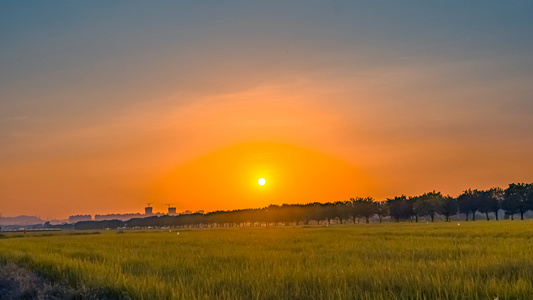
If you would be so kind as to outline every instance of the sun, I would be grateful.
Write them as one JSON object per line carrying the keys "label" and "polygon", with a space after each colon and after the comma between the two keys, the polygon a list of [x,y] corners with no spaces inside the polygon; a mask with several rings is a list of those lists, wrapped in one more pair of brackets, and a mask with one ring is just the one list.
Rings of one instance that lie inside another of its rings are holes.
{"label": "sun", "polygon": [[262,186],[265,185],[266,181],[264,178],[261,178],[258,180],[258,184]]}

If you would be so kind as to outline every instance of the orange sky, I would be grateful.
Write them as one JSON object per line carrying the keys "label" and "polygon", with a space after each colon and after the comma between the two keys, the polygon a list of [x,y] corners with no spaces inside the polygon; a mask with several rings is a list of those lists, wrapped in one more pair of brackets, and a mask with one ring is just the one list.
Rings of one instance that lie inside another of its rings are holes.
{"label": "orange sky", "polygon": [[[372,189],[371,185],[363,175],[352,166],[343,161],[303,148],[275,143],[252,142],[226,148],[201,157],[178,167],[155,181],[152,187],[152,199],[168,203],[177,202],[177,206],[189,207],[193,202],[196,207],[213,207],[224,209],[263,207],[272,204],[317,202],[326,199],[346,199],[347,195]],[[258,183],[258,178],[264,178],[267,183],[261,187]]]}
{"label": "orange sky", "polygon": [[[79,3],[57,10],[53,3],[43,3],[30,7],[13,4],[0,12],[0,156],[0,212],[1,216],[37,215],[43,218],[65,218],[70,215],[141,212],[148,201],[153,203],[154,211],[166,211],[166,203],[177,203],[178,211],[261,207],[271,204],[339,201],[362,195],[382,200],[402,194],[415,195],[434,190],[455,196],[468,188],[484,189],[514,182],[532,182],[533,74],[533,40],[520,32],[529,32],[532,24],[526,9],[492,3],[482,13],[475,7],[451,4],[393,5],[308,3],[302,6],[296,3],[251,3],[239,5],[167,3],[153,6],[112,4],[105,8]],[[256,181],[263,176],[268,183],[261,187]]]}
{"label": "orange sky", "polygon": [[[334,106],[319,100],[336,98],[334,87],[321,87],[312,79],[306,82],[262,86],[236,93],[213,95],[192,102],[184,107],[167,107],[164,103],[172,103],[172,94],[155,105],[149,101],[125,109],[105,122],[58,130],[31,140],[32,144],[11,155],[13,159],[4,165],[2,175],[3,209],[13,214],[34,213],[44,217],[64,217],[74,214],[83,214],[141,212],[146,203],[152,202],[156,211],[166,211],[165,203],[177,203],[178,210],[208,210],[260,207],[270,204],[320,202],[345,200],[357,196],[372,196],[380,200],[400,194],[413,195],[436,189],[454,195],[469,187],[484,188],[527,179],[529,174],[526,167],[533,162],[524,149],[493,145],[489,149],[476,138],[471,142],[459,134],[440,130],[438,137],[432,134],[439,126],[437,117],[420,115],[414,120],[408,120],[420,110],[428,114],[427,108],[417,108],[401,116],[368,105]],[[365,81],[365,86],[357,87],[360,99],[374,97],[378,103],[382,98],[370,92],[372,84]],[[262,188],[256,182],[261,176],[268,180]],[[512,160],[514,155],[522,157],[521,161]],[[21,205],[19,200],[30,205]]]}

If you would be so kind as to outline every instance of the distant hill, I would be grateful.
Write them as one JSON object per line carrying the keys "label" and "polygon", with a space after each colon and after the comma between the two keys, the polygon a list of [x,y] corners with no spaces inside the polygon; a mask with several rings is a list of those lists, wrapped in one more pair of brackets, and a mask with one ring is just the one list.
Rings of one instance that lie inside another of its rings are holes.
{"label": "distant hill", "polygon": [[45,221],[35,216],[31,216],[22,215],[15,217],[0,217],[0,225],[26,225],[41,224],[45,222]]}

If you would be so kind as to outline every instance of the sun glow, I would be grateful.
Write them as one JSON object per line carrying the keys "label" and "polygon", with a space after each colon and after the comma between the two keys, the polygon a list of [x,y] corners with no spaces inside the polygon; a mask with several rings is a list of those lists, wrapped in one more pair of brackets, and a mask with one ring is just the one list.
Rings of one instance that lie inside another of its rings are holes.
{"label": "sun glow", "polygon": [[[330,156],[307,149],[291,145],[268,142],[249,142],[217,150],[173,168],[159,178],[155,178],[147,196],[155,199],[159,199],[160,203],[171,203],[180,198],[188,199],[192,209],[216,210],[267,206],[271,204],[320,202],[326,199],[349,199],[352,195],[360,193],[372,194],[371,183],[351,165]],[[323,174],[337,174],[334,178]],[[264,179],[264,185],[261,185],[260,179]],[[215,201],[213,195],[217,195]]]}
{"label": "sun glow", "polygon": [[264,178],[261,178],[258,180],[258,184],[262,186],[265,185],[266,181]]}

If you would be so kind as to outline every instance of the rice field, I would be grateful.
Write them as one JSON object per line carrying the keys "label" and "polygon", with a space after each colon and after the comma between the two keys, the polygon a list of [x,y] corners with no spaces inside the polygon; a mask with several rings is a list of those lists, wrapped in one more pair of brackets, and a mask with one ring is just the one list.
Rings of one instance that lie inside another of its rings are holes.
{"label": "rice field", "polygon": [[5,264],[9,262],[33,271],[50,281],[84,289],[98,290],[102,298],[147,299],[496,299],[533,299],[533,221],[477,221],[457,223],[400,223],[339,225],[335,226],[230,228],[197,230],[167,230],[129,231],[104,231],[93,234],[56,233],[19,235],[11,238],[5,233],[0,241],[0,261]]}

